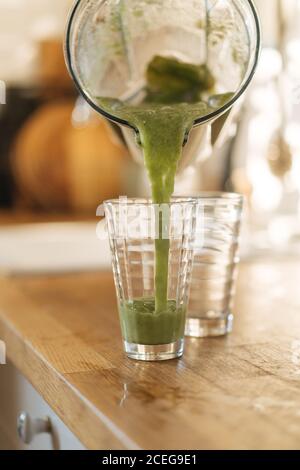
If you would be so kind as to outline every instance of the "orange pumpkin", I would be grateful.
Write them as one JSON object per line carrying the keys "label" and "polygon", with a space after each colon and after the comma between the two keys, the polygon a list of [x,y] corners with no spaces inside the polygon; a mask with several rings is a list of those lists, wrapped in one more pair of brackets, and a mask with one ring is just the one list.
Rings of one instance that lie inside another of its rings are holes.
{"label": "orange pumpkin", "polygon": [[72,116],[74,109],[74,104],[72,100],[44,105],[29,118],[17,137],[14,149],[12,162],[16,181],[22,195],[28,203],[45,209],[82,211],[94,213],[97,207],[103,200],[117,196],[122,193],[123,170],[127,162],[127,153],[123,146],[114,138],[105,121],[93,113],[85,125],[75,128],[72,123]]}

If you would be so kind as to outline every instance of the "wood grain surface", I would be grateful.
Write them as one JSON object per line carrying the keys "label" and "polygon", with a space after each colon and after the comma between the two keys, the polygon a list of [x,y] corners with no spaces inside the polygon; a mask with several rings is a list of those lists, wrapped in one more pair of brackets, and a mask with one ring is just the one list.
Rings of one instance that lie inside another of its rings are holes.
{"label": "wood grain surface", "polygon": [[161,363],[139,363],[125,358],[122,349],[112,277],[109,272],[49,277],[0,278],[0,338],[6,341],[9,358],[85,445],[91,449],[300,449],[300,265],[298,260],[260,261],[241,265],[235,312],[236,316],[234,333],[226,338],[198,340],[187,339],[185,355],[182,359]]}

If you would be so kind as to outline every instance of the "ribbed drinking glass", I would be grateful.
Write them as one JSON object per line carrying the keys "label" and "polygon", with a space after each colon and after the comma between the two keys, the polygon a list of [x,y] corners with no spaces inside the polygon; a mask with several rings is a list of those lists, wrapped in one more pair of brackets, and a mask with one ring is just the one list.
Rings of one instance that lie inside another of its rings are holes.
{"label": "ribbed drinking glass", "polygon": [[105,212],[111,248],[113,269],[117,295],[121,327],[125,351],[130,358],[141,360],[164,360],[179,357],[183,354],[185,321],[192,267],[193,243],[196,221],[196,201],[179,199],[168,204],[156,205],[149,200],[125,199],[105,202]]}
{"label": "ribbed drinking glass", "polygon": [[238,194],[204,194],[197,199],[198,203],[202,209],[202,217],[198,219],[193,259],[193,268],[185,335],[194,337],[221,336],[232,331],[233,321],[232,306],[235,289],[237,268],[239,261],[238,251],[241,217],[243,205],[243,197]]}

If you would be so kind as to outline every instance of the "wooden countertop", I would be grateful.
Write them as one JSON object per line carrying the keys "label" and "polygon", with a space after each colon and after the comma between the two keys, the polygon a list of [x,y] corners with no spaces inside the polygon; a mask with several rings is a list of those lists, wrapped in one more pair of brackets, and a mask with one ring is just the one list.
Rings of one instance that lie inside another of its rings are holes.
{"label": "wooden countertop", "polygon": [[6,342],[9,358],[85,445],[91,449],[272,449],[300,449],[300,263],[296,260],[277,261],[261,261],[242,265],[238,288],[235,329],[233,334],[226,338],[187,341],[184,359],[160,363],[140,363],[129,360],[123,355],[118,322],[114,288],[111,273],[99,273],[48,277],[0,278],[0,337]]}
{"label": "wooden countertop", "polygon": [[0,226],[3,225],[7,226],[25,224],[41,223],[62,222],[73,222],[94,221],[96,224],[100,219],[95,215],[88,214],[86,215],[82,214],[78,214],[59,212],[47,212],[39,211],[33,212],[30,210],[25,210],[21,208],[10,209],[6,209],[0,208]]}

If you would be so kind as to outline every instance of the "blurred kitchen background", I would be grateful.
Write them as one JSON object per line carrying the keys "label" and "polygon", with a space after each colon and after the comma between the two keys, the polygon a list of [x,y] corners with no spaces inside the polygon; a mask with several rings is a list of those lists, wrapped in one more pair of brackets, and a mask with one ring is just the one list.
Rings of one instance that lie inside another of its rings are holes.
{"label": "blurred kitchen background", "polygon": [[[126,149],[104,121],[79,98],[65,68],[62,48],[65,23],[72,0],[0,0],[0,214],[30,213],[47,218],[57,214],[60,220],[95,216],[97,206],[105,199],[121,195],[142,196],[145,190],[143,169],[134,163]],[[215,148],[210,158],[187,170],[180,180],[177,190],[182,194],[203,191],[239,191],[247,197],[247,209],[243,250],[245,255],[264,253],[269,249],[272,253],[300,251],[300,137],[300,0],[256,0],[263,26],[263,48],[258,72],[240,108],[235,120],[227,130],[227,140]]]}

